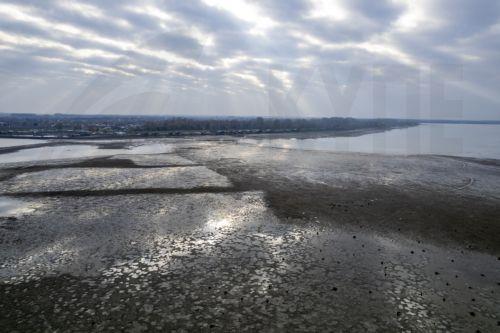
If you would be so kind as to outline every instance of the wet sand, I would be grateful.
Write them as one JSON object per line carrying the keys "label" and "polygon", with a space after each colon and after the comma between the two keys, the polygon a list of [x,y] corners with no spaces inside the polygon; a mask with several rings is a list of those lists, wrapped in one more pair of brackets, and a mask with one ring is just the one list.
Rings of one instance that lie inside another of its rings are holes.
{"label": "wet sand", "polygon": [[0,213],[0,325],[6,331],[244,331],[326,331],[373,332],[414,331],[494,332],[500,328],[500,166],[490,161],[433,156],[388,156],[289,150],[242,145],[230,140],[218,141],[176,140],[170,153],[11,164],[1,167],[0,196],[19,201],[19,212]]}

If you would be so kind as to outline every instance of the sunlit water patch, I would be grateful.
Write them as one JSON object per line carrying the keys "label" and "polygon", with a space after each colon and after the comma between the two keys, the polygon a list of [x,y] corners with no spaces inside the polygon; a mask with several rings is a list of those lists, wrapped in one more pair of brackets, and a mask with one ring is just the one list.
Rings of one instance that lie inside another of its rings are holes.
{"label": "sunlit water patch", "polygon": [[18,216],[24,214],[30,213],[34,211],[36,207],[33,203],[8,197],[0,196],[0,217],[7,217]]}
{"label": "sunlit water patch", "polygon": [[[224,331],[233,331],[243,327],[256,331],[270,330],[297,331],[304,327],[314,332],[333,327],[343,331],[437,331],[474,330],[491,331],[497,324],[497,258],[484,254],[446,249],[400,238],[382,237],[366,232],[353,232],[310,222],[299,225],[280,221],[266,205],[262,192],[246,192],[233,194],[153,195],[43,199],[46,205],[43,214],[25,219],[18,229],[11,230],[1,251],[0,287],[4,293],[0,308],[14,302],[29,304],[40,297],[40,291],[47,292],[52,301],[50,309],[43,314],[45,319],[69,318],[80,331],[92,330],[96,311],[101,311],[102,325],[115,323],[129,329],[141,323],[143,331],[172,327],[188,327],[196,331],[214,326]],[[17,325],[27,328],[38,313],[10,318]],[[106,319],[125,316],[127,321]]]}
{"label": "sunlit water patch", "polygon": [[172,145],[167,143],[149,142],[140,142],[126,148],[116,149],[101,149],[97,146],[93,145],[71,145],[51,146],[28,149],[23,149],[16,152],[0,155],[0,163],[28,162],[35,161],[69,159],[78,158],[93,157],[108,156],[120,154],[158,154],[172,152]]}
{"label": "sunlit water patch", "polygon": [[0,183],[0,192],[8,193],[65,191],[104,190],[133,189],[144,189],[181,188],[186,189],[198,187],[230,187],[230,181],[225,177],[203,166],[189,166],[185,167],[165,168],[79,168],[56,169],[22,174]]}
{"label": "sunlit water patch", "polygon": [[46,143],[48,141],[44,140],[27,139],[9,138],[0,138],[0,148],[10,147],[27,145],[38,144]]}
{"label": "sunlit water patch", "polygon": [[116,155],[111,158],[114,159],[128,159],[132,161],[137,165],[142,166],[155,166],[178,165],[191,165],[195,163],[190,160],[175,154],[148,154],[150,155],[136,154],[132,155],[128,154],[129,155]]}

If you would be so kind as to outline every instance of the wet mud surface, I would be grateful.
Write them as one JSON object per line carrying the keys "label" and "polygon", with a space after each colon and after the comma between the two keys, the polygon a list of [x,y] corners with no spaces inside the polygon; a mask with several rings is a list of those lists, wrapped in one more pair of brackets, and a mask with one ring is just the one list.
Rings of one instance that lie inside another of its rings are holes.
{"label": "wet mud surface", "polygon": [[41,162],[1,167],[0,200],[6,203],[0,211],[0,326],[3,331],[104,331],[147,332],[151,331],[384,332],[414,331],[493,332],[500,330],[500,220],[500,168],[489,163],[435,156],[403,157],[294,151],[241,145],[230,141],[189,141],[176,143],[171,153],[106,157],[60,162]]}
{"label": "wet mud surface", "polygon": [[216,146],[202,151],[194,150],[182,150],[181,154],[189,156],[193,159],[228,177],[235,187],[245,190],[263,190],[267,202],[276,214],[283,218],[306,220],[319,219],[324,225],[342,225],[348,228],[363,228],[382,234],[393,233],[417,240],[423,239],[440,244],[463,246],[496,255],[500,253],[500,243],[495,235],[500,234],[500,168],[496,165],[477,163],[482,160],[431,156],[413,156],[405,157],[364,154],[334,153],[266,148],[249,146],[244,149],[239,145],[228,144],[223,147]]}

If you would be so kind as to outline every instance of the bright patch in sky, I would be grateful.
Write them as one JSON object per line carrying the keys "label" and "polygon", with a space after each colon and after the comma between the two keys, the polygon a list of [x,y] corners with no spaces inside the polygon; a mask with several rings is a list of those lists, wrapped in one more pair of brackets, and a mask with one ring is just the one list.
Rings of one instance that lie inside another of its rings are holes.
{"label": "bright patch in sky", "polygon": [[[165,1],[158,0],[88,1],[48,0],[44,2],[4,0],[0,5],[0,112],[119,113],[123,111],[144,114],[170,113],[179,114],[264,115],[386,117],[500,119],[500,43],[500,2],[487,0],[478,3],[466,0],[380,0],[295,0],[291,1],[229,0]],[[344,92],[357,88],[353,103],[336,103],[335,87],[328,86],[328,82],[337,82]],[[350,82],[351,72],[363,71],[362,82]],[[135,100],[134,106],[123,108],[124,100]],[[384,112],[376,111],[379,101],[383,101]],[[448,67],[454,68],[455,76],[447,76]],[[167,103],[151,103],[150,97]],[[409,98],[418,99],[418,103],[409,103]]]}
{"label": "bright patch in sky", "polygon": [[239,19],[254,25],[249,31],[251,34],[264,35],[268,29],[275,27],[278,24],[268,17],[266,17],[258,7],[251,3],[244,0],[233,0],[229,1],[225,0],[203,0],[207,5],[215,7],[230,13]]}
{"label": "bright patch in sky", "polygon": [[342,1],[330,0],[312,0],[312,6],[311,17],[316,18],[323,18],[330,19],[334,21],[339,21],[347,19],[349,17],[349,13],[342,5]]}

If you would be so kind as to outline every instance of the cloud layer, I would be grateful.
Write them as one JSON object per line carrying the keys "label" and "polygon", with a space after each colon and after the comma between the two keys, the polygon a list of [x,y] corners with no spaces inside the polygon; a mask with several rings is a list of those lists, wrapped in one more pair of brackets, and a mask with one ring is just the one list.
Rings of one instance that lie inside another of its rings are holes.
{"label": "cloud layer", "polygon": [[4,1],[0,5],[0,112],[126,113],[149,114],[313,116],[398,117],[500,119],[500,4],[494,0],[424,0],[420,1],[322,0],[257,1],[249,0],[121,1],[74,1],[66,0]]}

